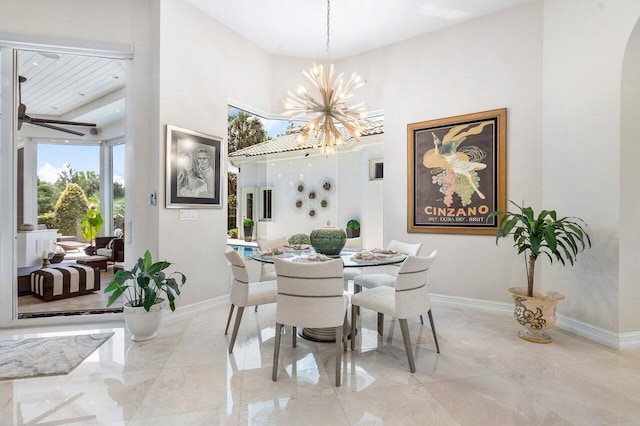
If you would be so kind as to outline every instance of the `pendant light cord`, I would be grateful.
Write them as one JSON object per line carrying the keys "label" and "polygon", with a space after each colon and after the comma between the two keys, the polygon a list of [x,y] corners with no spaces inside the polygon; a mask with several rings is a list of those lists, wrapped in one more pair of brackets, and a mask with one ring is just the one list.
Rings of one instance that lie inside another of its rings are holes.
{"label": "pendant light cord", "polygon": [[330,62],[330,11],[330,0],[327,0],[327,42],[326,46],[327,56],[327,62]]}

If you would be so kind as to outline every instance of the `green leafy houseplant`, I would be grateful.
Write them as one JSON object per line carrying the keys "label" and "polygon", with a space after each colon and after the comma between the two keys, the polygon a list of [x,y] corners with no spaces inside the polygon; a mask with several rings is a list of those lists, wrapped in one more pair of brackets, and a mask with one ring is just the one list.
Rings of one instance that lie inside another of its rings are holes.
{"label": "green leafy houseplant", "polygon": [[252,240],[252,238],[254,222],[251,218],[245,218],[243,221],[244,240],[248,242]]}
{"label": "green leafy houseplant", "polygon": [[88,209],[81,219],[81,231],[84,238],[88,241],[90,245],[94,246],[94,240],[97,234],[104,223],[103,219],[98,211],[92,208]]}
{"label": "green leafy houseplant", "polygon": [[496,245],[500,238],[505,238],[512,234],[514,242],[514,247],[518,250],[518,254],[525,254],[527,279],[527,296],[533,296],[535,264],[539,256],[543,254],[547,256],[552,264],[555,259],[565,265],[568,261],[572,266],[575,261],[578,253],[591,246],[591,241],[583,226],[587,225],[582,219],[575,217],[566,217],[558,218],[555,210],[542,210],[537,216],[531,207],[521,206],[510,200],[508,201],[517,208],[517,212],[504,212],[498,211],[492,212],[488,217],[501,216],[500,223],[501,228],[496,234]]}
{"label": "green leafy houseplant", "polygon": [[346,233],[348,238],[356,238],[360,236],[360,225],[359,221],[355,219],[352,219],[347,222],[346,229]]}
{"label": "green leafy houseplant", "polygon": [[348,221],[346,227],[348,229],[360,229],[360,224],[357,220],[353,219],[352,219]]}
{"label": "green leafy houseplant", "polygon": [[[105,290],[104,293],[112,293],[109,298],[107,306],[111,306],[123,293],[131,307],[142,307],[148,312],[153,305],[157,302],[162,293],[166,295],[171,311],[175,311],[175,298],[180,295],[180,287],[186,283],[186,276],[180,272],[174,272],[167,276],[163,271],[172,264],[166,261],[153,262],[151,253],[147,250],[143,257],[139,258],[131,270],[120,270],[116,272],[112,280]],[[180,285],[176,280],[173,275],[180,275]],[[131,280],[133,285],[127,284]]]}

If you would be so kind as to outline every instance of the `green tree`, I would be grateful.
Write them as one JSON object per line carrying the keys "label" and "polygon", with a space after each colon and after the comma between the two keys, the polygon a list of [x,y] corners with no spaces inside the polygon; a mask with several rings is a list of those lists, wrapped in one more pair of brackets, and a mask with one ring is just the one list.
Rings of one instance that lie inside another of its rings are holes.
{"label": "green tree", "polygon": [[88,209],[88,202],[84,192],[80,186],[74,183],[69,183],[64,190],[55,205],[54,212],[59,231],[63,235],[76,235],[77,224]]}
{"label": "green tree", "polygon": [[236,114],[229,113],[228,118],[228,135],[229,153],[245,148],[264,141],[270,139],[263,125],[261,120],[257,117],[243,111],[240,111]]}
{"label": "green tree", "polygon": [[125,189],[123,185],[117,182],[113,182],[113,198],[116,199],[120,198],[124,198],[125,194]]}
{"label": "green tree", "polygon": [[99,194],[100,181],[98,175],[93,171],[77,171],[72,168],[69,163],[65,163],[62,170],[58,174],[58,179],[54,185],[62,192],[66,188],[69,183],[74,183],[80,186],[84,192],[86,197],[91,197],[95,194]]}
{"label": "green tree", "polygon": [[[228,113],[228,152],[231,153],[267,140],[271,139],[264,128],[262,121],[257,117],[250,114],[244,111],[238,111],[236,115],[235,110]],[[228,196],[227,200],[228,218],[228,229],[235,228],[237,203],[236,195],[237,185],[237,175],[232,173],[228,173]]]}
{"label": "green tree", "polygon": [[55,185],[42,180],[38,179],[38,214],[41,215],[48,213],[53,212],[55,204],[59,197],[62,191]]}
{"label": "green tree", "polygon": [[85,193],[86,197],[89,198],[97,194],[99,196],[100,181],[98,176],[95,171],[84,171],[74,172],[71,179],[72,182],[78,184],[82,188]]}

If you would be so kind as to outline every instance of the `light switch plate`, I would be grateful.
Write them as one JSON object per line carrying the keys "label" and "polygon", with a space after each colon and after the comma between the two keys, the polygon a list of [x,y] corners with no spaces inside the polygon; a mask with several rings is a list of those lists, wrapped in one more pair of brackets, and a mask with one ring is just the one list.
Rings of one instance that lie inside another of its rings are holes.
{"label": "light switch plate", "polygon": [[180,220],[182,221],[197,220],[197,210],[180,210]]}

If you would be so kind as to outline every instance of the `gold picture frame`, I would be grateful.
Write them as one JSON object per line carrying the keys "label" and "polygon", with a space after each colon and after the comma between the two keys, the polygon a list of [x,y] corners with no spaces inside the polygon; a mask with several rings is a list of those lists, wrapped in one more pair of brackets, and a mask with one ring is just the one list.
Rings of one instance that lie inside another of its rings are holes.
{"label": "gold picture frame", "polygon": [[494,235],[500,227],[498,217],[487,218],[490,212],[497,210],[506,211],[506,108],[408,124],[407,129],[408,188],[407,233],[436,233]]}

